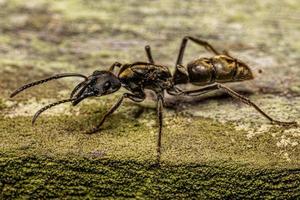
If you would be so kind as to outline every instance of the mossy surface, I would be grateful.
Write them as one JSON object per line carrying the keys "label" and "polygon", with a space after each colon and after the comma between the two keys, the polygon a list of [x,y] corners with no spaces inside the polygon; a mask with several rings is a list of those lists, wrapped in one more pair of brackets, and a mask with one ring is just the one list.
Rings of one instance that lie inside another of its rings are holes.
{"label": "mossy surface", "polygon": [[[166,106],[164,113],[162,160],[161,166],[155,166],[157,129],[155,106],[151,93],[145,102],[138,104],[126,101],[107,121],[98,133],[90,135],[84,133],[97,124],[103,115],[125,90],[121,90],[113,95],[87,100],[75,107],[65,104],[43,113],[35,126],[31,126],[31,118],[38,109],[50,103],[67,97],[78,79],[68,78],[32,88],[10,100],[9,94],[22,84],[61,72],[75,72],[90,75],[94,70],[107,69],[115,60],[122,63],[146,60],[144,45],[148,44],[152,46],[155,62],[173,67],[181,40],[186,35],[192,35],[207,40],[220,50],[227,49],[232,54],[250,65],[255,76],[255,80],[228,85],[233,89],[246,95],[274,118],[287,121],[300,121],[300,74],[299,11],[300,5],[298,0],[280,1],[246,1],[242,3],[236,0],[212,1],[128,1],[125,5],[123,1],[67,0],[54,1],[38,0],[31,1],[11,0],[0,0],[0,25],[0,180],[1,198],[84,198],[140,198],[171,199],[238,198],[269,198],[296,199],[300,193],[300,128],[271,125],[251,107],[235,102],[223,93],[216,93],[197,98],[177,98],[166,96]],[[188,44],[187,53],[184,58],[184,64],[200,56],[212,56],[194,44]]]}
{"label": "mossy surface", "polygon": [[46,156],[36,156],[22,155],[18,156],[1,154],[1,163],[0,168],[2,172],[0,175],[1,180],[2,198],[54,198],[60,197],[79,198],[133,198],[172,199],[211,198],[215,199],[234,198],[245,198],[249,199],[266,198],[283,198],[294,199],[299,197],[300,187],[299,188],[300,173],[300,169],[252,169],[242,166],[223,163],[208,163],[181,165],[165,165],[158,167],[148,162],[138,162],[131,160],[122,161],[118,160],[94,159],[78,157],[53,158]]}

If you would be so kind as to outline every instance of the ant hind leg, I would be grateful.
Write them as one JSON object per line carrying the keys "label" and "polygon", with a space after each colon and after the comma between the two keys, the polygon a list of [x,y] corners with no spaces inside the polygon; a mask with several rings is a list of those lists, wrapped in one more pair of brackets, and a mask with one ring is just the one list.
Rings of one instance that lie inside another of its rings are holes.
{"label": "ant hind leg", "polygon": [[185,36],[182,40],[180,47],[179,53],[177,59],[175,67],[177,67],[177,65],[181,65],[182,63],[183,58],[185,50],[188,40],[189,40],[199,45],[204,47],[207,50],[215,54],[216,55],[220,55],[220,53],[211,45],[206,41],[198,39],[198,38],[193,37],[189,36]]}
{"label": "ant hind leg", "polygon": [[222,84],[216,83],[212,84],[195,90],[183,91],[176,94],[174,95],[181,95],[194,96],[198,96],[209,92],[214,90],[221,89],[223,90],[232,97],[233,97],[248,105],[252,106],[254,108],[262,115],[270,121],[272,122],[270,123],[286,126],[294,126],[298,124],[295,122],[285,122],[277,120],[274,119],[267,114],[263,111],[254,103],[246,97],[242,95],[241,95],[229,88]]}
{"label": "ant hind leg", "polygon": [[231,96],[237,99],[246,104],[251,106],[256,109],[259,113],[269,120],[272,124],[276,124],[284,126],[294,126],[298,124],[295,121],[291,122],[285,122],[277,120],[274,119],[267,114],[263,111],[254,103],[250,100],[244,96],[241,95],[229,88],[221,84],[217,84],[219,89],[222,89]]}

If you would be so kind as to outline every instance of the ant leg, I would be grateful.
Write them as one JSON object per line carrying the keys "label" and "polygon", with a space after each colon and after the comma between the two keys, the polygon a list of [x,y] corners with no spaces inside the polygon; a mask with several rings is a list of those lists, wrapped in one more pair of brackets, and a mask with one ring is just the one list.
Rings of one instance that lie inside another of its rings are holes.
{"label": "ant leg", "polygon": [[117,109],[121,104],[124,99],[124,94],[111,108],[107,111],[99,124],[90,131],[86,132],[89,134],[91,134],[97,132],[103,124],[108,116],[112,114],[113,112],[117,110]]}
{"label": "ant leg", "polygon": [[[210,92],[210,91],[218,89],[217,83],[216,83],[206,86],[203,87],[195,90],[187,90],[185,91],[178,88],[174,88],[173,90],[167,91],[169,94],[177,96],[183,95],[192,96],[197,96]],[[174,91],[176,92],[173,92]]]}
{"label": "ant leg", "polygon": [[249,105],[253,107],[261,114],[266,118],[271,121],[272,124],[285,125],[297,125],[297,123],[295,122],[284,122],[276,120],[275,120],[263,111],[254,103],[250,100],[244,96],[241,95],[229,88],[221,84],[217,84],[217,85],[219,89],[223,89],[226,92],[231,96],[239,100],[244,103]]}
{"label": "ant leg", "polygon": [[145,98],[145,97],[144,93],[140,94],[141,95],[136,95],[128,93],[124,93],[121,98],[107,111],[98,125],[90,131],[86,133],[88,133],[91,134],[96,132],[99,131],[100,127],[102,126],[106,119],[108,117],[112,114],[118,109],[122,102],[123,102],[124,98],[128,98],[136,102],[140,102],[144,100]]}
{"label": "ant leg", "polygon": [[146,44],[145,49],[148,60],[151,64],[154,64],[153,55],[152,57],[151,48],[148,44],[147,46]]}
{"label": "ant leg", "polygon": [[230,54],[229,51],[225,50],[224,49],[222,53],[227,56],[233,58]]}
{"label": "ant leg", "polygon": [[284,122],[276,120],[271,117],[263,111],[254,103],[246,97],[241,95],[229,88],[224,85],[217,83],[210,85],[196,90],[184,91],[183,91],[177,95],[185,94],[189,96],[192,96],[201,95],[210,91],[220,89],[224,90],[227,93],[231,96],[239,100],[244,103],[253,107],[262,115],[269,120],[274,124],[285,125],[295,125],[298,123],[294,122]]}
{"label": "ant leg", "polygon": [[179,52],[176,63],[175,67],[177,67],[177,65],[181,65],[182,63],[183,57],[188,40],[190,40],[195,43],[199,45],[204,47],[207,50],[214,53],[214,54],[219,55],[221,54],[211,45],[206,41],[202,40],[189,36],[185,36],[182,40]]}
{"label": "ant leg", "polygon": [[157,99],[157,116],[159,125],[159,129],[157,141],[157,163],[160,164],[161,152],[161,142],[162,134],[163,118],[163,96],[160,94],[158,94]]}
{"label": "ant leg", "polygon": [[217,55],[220,55],[220,53],[211,45],[207,42],[203,40],[198,39],[190,36],[185,36],[182,40],[180,47],[179,53],[177,59],[175,66],[175,71],[173,81],[177,84],[183,83],[187,82],[188,78],[188,74],[186,70],[182,65],[183,58],[186,47],[188,40],[190,40],[195,43],[199,45],[204,47],[207,50]]}
{"label": "ant leg", "polygon": [[110,66],[109,71],[112,71],[110,72],[114,71],[115,66],[116,67],[120,67],[123,65],[121,63],[117,62],[114,63]]}

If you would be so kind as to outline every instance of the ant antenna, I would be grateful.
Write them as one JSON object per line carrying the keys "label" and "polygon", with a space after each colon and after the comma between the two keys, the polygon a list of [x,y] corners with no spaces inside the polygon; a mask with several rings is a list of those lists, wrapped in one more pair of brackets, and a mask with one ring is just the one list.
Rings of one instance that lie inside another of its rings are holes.
{"label": "ant antenna", "polygon": [[25,85],[24,85],[13,92],[10,96],[10,98],[14,97],[15,96],[19,93],[29,88],[37,85],[42,84],[51,80],[60,79],[60,78],[69,77],[81,77],[87,80],[88,78],[85,76],[81,74],[73,73],[61,73],[63,74],[58,74],[45,79],[44,79],[30,83],[29,83]]}

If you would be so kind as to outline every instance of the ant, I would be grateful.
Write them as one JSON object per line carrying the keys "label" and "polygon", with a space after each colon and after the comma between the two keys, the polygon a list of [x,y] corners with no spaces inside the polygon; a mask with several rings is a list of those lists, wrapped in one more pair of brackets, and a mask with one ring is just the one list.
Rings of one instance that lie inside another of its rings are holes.
{"label": "ant", "polygon": [[[110,66],[109,70],[95,71],[88,77],[84,75],[75,73],[64,73],[55,75],[48,78],[37,81],[24,85],[12,93],[10,97],[14,96],[26,89],[52,80],[67,77],[79,77],[84,78],[84,81],[80,82],[72,91],[69,99],[62,100],[48,105],[37,111],[32,120],[32,124],[34,124],[39,115],[46,110],[59,104],[72,102],[73,107],[83,100],[90,97],[97,97],[107,95],[116,92],[122,87],[130,91],[123,94],[115,104],[106,112],[98,125],[92,129],[89,133],[94,133],[98,131],[108,117],[118,109],[124,99],[129,99],[135,102],[142,102],[146,96],[144,90],[149,89],[156,93],[157,111],[157,116],[159,124],[157,143],[157,163],[160,164],[163,120],[164,90],[170,95],[179,96],[198,96],[214,90],[222,90],[240,101],[253,107],[262,115],[273,123],[281,125],[296,125],[296,122],[284,122],[275,120],[263,111],[255,104],[250,100],[222,84],[228,82],[235,82],[253,79],[253,75],[251,69],[243,62],[233,57],[226,51],[222,53],[218,52],[214,47],[207,42],[194,37],[186,36],[182,40],[179,52],[175,66],[175,71],[173,76],[167,66],[155,64],[152,55],[150,45],[145,46],[146,54],[148,58],[148,62],[135,62],[131,64],[123,64],[116,62]],[[203,47],[207,50],[215,54],[214,56],[209,58],[203,57],[190,62],[184,68],[182,61],[188,40]],[[179,84],[186,84],[203,85],[199,89],[193,90],[183,90],[178,87]],[[120,68],[117,73],[114,72],[116,67]]]}

